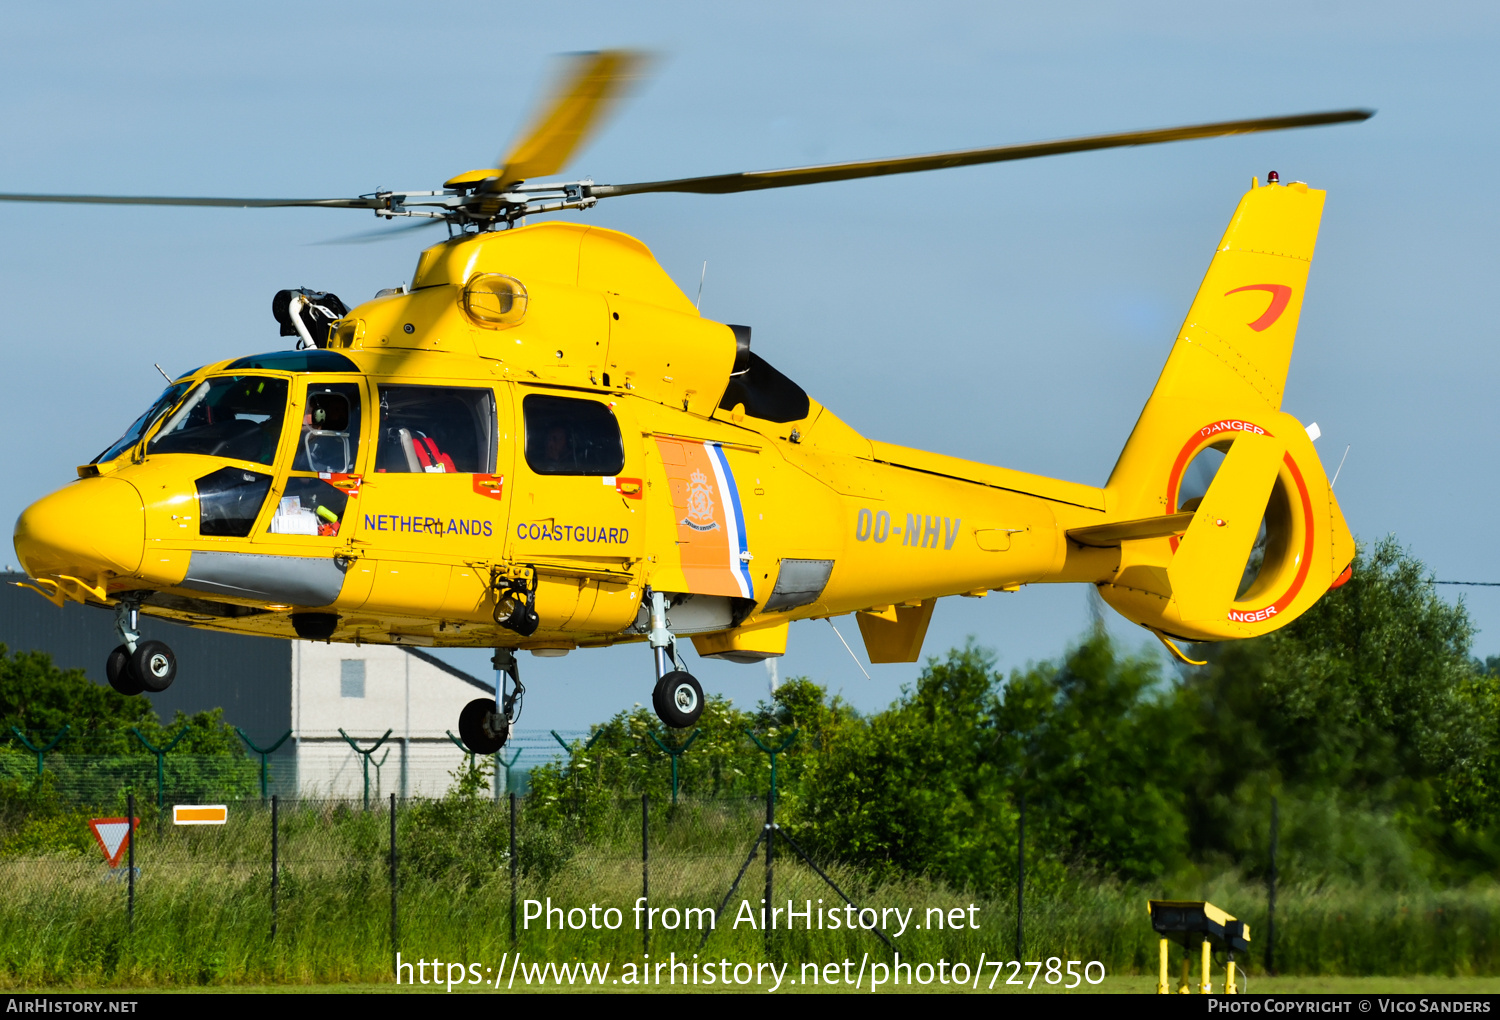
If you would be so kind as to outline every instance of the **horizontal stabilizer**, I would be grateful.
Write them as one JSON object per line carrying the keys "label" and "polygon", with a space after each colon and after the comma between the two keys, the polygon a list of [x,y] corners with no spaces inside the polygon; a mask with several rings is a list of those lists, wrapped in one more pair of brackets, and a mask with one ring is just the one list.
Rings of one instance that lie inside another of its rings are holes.
{"label": "horizontal stabilizer", "polygon": [[1173,514],[1073,529],[1067,531],[1067,537],[1080,545],[1101,548],[1117,547],[1124,541],[1142,539],[1162,538],[1184,534],[1194,518],[1193,510]]}

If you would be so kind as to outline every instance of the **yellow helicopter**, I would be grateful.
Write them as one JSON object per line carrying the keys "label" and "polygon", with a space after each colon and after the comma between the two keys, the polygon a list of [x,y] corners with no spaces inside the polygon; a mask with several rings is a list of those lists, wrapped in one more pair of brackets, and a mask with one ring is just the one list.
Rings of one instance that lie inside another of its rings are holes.
{"label": "yellow helicopter", "polygon": [[140,613],[198,627],[274,637],[495,649],[496,696],[467,705],[458,726],[469,749],[490,754],[505,744],[524,695],[515,652],[562,656],[573,648],[645,641],[654,652],[654,709],[669,727],[693,725],[704,695],[677,655],[677,640],[690,636],[698,654],[749,663],[785,653],[790,622],[854,613],[871,662],[915,662],[937,600],[1052,582],[1092,583],[1111,606],[1167,643],[1253,637],[1287,624],[1348,577],[1354,548],[1308,428],[1279,409],[1325,194],[1302,183],[1257,182],[1236,208],[1157,384],[1106,485],[1095,488],[864,438],[751,349],[751,328],[706,320],[638,240],[600,227],[525,218],[649,192],[731,193],[1126,146],[1364,120],[1370,111],[1347,110],[830,165],[621,185],[531,182],[556,174],[640,67],[637,55],[617,51],[576,56],[562,86],[499,166],[457,175],[439,191],[384,191],[349,199],[257,199],[0,194],[0,201],[358,208],[448,229],[449,238],[421,252],[411,283],[350,309],[332,295],[302,290],[278,293],[272,310],[295,347],[210,364],[179,377],[71,484],[31,505],[16,522],[14,544],[33,589],[60,606],[67,600],[114,610],[120,645],[107,660],[108,682],[123,694],[165,690],[177,673],[171,648],[139,637]]}

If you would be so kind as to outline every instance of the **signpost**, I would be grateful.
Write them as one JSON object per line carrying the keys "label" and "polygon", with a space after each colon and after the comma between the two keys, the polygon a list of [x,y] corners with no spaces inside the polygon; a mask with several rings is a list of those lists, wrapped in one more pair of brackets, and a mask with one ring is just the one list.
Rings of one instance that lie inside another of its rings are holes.
{"label": "signpost", "polygon": [[173,805],[173,821],[175,825],[224,825],[227,821],[227,805]]}
{"label": "signpost", "polygon": [[[130,843],[130,834],[133,827],[129,818],[105,818],[90,820],[88,824],[103,852],[109,867],[114,868],[119,864]],[[139,819],[135,818],[134,827],[139,827]]]}

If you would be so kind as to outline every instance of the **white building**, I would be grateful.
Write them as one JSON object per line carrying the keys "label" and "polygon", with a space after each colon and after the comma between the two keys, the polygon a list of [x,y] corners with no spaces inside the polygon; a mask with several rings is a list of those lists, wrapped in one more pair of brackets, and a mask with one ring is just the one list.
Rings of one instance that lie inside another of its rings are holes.
{"label": "white building", "polygon": [[[296,788],[299,796],[353,798],[364,795],[364,765],[343,734],[366,750],[385,738],[369,758],[370,796],[439,797],[453,784],[455,771],[466,765],[467,756],[455,742],[458,714],[464,705],[478,697],[493,699],[494,687],[418,649],[383,645],[338,645],[298,640],[291,643],[291,728],[295,745]],[[507,761],[515,751],[506,748],[501,757]]]}
{"label": "white building", "polygon": [[[364,790],[362,758],[340,734],[341,730],[366,750],[390,731],[370,760],[370,794],[436,798],[446,792],[467,756],[452,739],[462,707],[476,698],[494,698],[493,684],[451,666],[422,649],[382,645],[331,644],[221,633],[143,618],[142,636],[167,642],[178,655],[178,679],[167,692],[144,695],[167,724],[175,715],[222,708],[225,720],[263,748],[289,734],[269,760],[272,791],[282,796],[361,798]],[[70,603],[60,609],[14,584],[0,584],[0,640],[11,652],[46,651],[59,667],[82,669],[96,684],[105,685],[104,662],[117,642],[111,613]],[[501,763],[515,761],[514,774],[557,757],[562,749],[547,731],[518,731],[499,756]],[[519,787],[525,779],[501,769],[495,791]],[[18,575],[0,575],[0,581],[20,579]]]}

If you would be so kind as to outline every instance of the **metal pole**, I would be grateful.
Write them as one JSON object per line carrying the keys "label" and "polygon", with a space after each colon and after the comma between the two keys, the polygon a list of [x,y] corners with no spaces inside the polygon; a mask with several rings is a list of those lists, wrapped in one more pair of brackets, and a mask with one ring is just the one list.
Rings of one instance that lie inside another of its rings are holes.
{"label": "metal pole", "polygon": [[389,729],[368,749],[363,749],[340,727],[338,731],[355,753],[361,755],[364,788],[363,797],[363,809],[368,812],[369,806],[369,768],[371,755],[382,746],[391,735],[393,730]]}
{"label": "metal pole", "polygon": [[157,757],[157,799],[159,816],[164,810],[164,754],[172,750],[187,734],[190,729],[185,725],[170,742],[161,748],[154,747],[141,733],[137,727],[131,727],[131,731],[144,746]]}
{"label": "metal pole", "polygon": [[642,851],[642,896],[643,904],[646,908],[646,923],[643,929],[643,940],[644,952],[649,954],[651,925],[650,921],[649,902],[649,813],[647,794],[643,793],[641,797],[642,821],[641,837]]}
{"label": "metal pole", "polygon": [[509,845],[510,867],[510,933],[512,946],[516,944],[517,930],[516,923],[517,901],[517,882],[518,860],[516,838],[516,795],[512,791],[509,795]]}
{"label": "metal pole", "polygon": [[[767,796],[767,806],[765,832],[766,836],[766,848],[765,911],[764,918],[768,920],[774,917],[773,878],[773,851],[775,828],[775,788],[773,784]],[[764,927],[765,940],[768,953],[771,943],[770,924],[766,923]],[[773,777],[774,775],[774,755],[773,757]]]}
{"label": "metal pole", "polygon": [[128,925],[133,931],[133,912],[135,892],[135,801],[133,792],[127,795],[127,823],[128,827],[127,836],[128,841],[127,850],[127,913]]}
{"label": "metal pole", "polygon": [[[654,733],[647,731],[648,736],[662,752],[668,754],[670,758],[670,762],[672,786],[672,803],[675,807],[677,802],[679,782],[678,760],[692,745],[700,734],[702,730],[696,730],[681,747],[673,748],[669,747],[656,737]],[[773,786],[774,784],[774,754],[773,756]]]}
{"label": "metal pole", "polygon": [[1015,958],[1019,960],[1023,959],[1025,861],[1024,846],[1025,800],[1024,791],[1021,791],[1019,799],[1018,841],[1017,912],[1016,949]]}
{"label": "metal pole", "polygon": [[776,759],[779,754],[787,750],[792,744],[800,733],[800,729],[795,730],[774,749],[767,747],[750,729],[744,729],[744,731],[762,752],[768,754],[770,759],[771,777],[771,795],[775,797],[777,775],[776,770]]}
{"label": "metal pole", "polygon": [[270,798],[271,804],[271,924],[270,931],[272,940],[276,937],[277,929],[277,917],[279,882],[279,839],[278,798],[274,795]]}
{"label": "metal pole", "polygon": [[39,778],[44,772],[44,755],[56,748],[63,738],[71,728],[70,724],[64,724],[51,741],[44,748],[39,748],[32,744],[28,738],[15,727],[11,727],[11,731],[22,743],[26,747],[37,756],[37,774]]}
{"label": "metal pole", "polygon": [[1277,862],[1279,819],[1277,798],[1273,796],[1271,802],[1270,841],[1269,845],[1270,865],[1268,880],[1268,918],[1267,931],[1266,970],[1268,974],[1276,974],[1274,963],[1276,894],[1278,873]]}
{"label": "metal pole", "polygon": [[398,945],[398,934],[397,893],[398,886],[397,873],[398,856],[396,842],[397,830],[396,809],[397,803],[395,794],[391,793],[389,801],[390,819],[389,877],[391,901],[390,912],[390,924],[393,973],[395,968]]}
{"label": "metal pole", "polygon": [[249,749],[260,756],[261,764],[261,797],[264,802],[268,794],[268,757],[270,753],[274,753],[293,733],[289,730],[269,748],[262,748],[252,742],[241,728],[235,727],[236,732]]}

